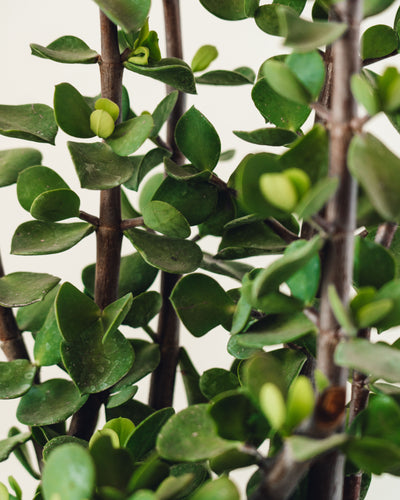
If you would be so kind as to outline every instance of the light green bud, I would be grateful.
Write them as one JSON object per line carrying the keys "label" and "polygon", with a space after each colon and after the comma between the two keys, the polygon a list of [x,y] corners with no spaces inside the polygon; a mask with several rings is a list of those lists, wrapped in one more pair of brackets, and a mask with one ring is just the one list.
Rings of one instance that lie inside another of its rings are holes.
{"label": "light green bud", "polygon": [[275,207],[285,212],[292,212],[298,201],[298,196],[296,188],[290,179],[282,173],[265,173],[260,178],[260,188],[262,193],[268,202]]}
{"label": "light green bud", "polygon": [[306,376],[300,375],[294,381],[289,388],[287,402],[287,417],[286,424],[289,429],[292,429],[296,427],[306,418],[310,416],[313,410],[315,401],[313,388],[311,382]]}
{"label": "light green bud", "polygon": [[128,62],[139,65],[147,65],[150,53],[150,51],[148,47],[140,46],[134,50],[131,56],[130,58],[129,56]]}
{"label": "light green bud", "polygon": [[99,137],[105,139],[111,136],[114,131],[115,126],[114,121],[112,117],[108,112],[101,109],[93,111],[90,117],[90,127],[93,132]]}
{"label": "light green bud", "polygon": [[105,98],[100,98],[96,101],[95,105],[95,109],[98,110],[103,110],[109,113],[115,122],[118,118],[120,110],[118,105],[109,99]]}
{"label": "light green bud", "polygon": [[263,413],[268,420],[271,426],[274,430],[279,431],[284,425],[286,418],[286,405],[281,391],[274,383],[266,383],[261,388],[259,395],[260,406]]}
{"label": "light green bud", "polygon": [[299,199],[303,197],[305,193],[309,190],[311,186],[311,182],[309,177],[306,172],[298,168],[291,168],[281,172],[291,181],[295,188],[297,192]]}

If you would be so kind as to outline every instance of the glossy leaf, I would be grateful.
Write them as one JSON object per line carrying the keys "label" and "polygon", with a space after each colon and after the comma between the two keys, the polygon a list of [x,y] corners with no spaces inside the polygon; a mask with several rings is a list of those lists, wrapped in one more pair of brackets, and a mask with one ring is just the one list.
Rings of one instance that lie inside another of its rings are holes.
{"label": "glossy leaf", "polygon": [[254,144],[274,146],[284,146],[289,144],[293,142],[298,136],[292,131],[276,127],[277,128],[268,128],[258,129],[250,132],[240,131],[234,131],[234,134],[238,137],[243,140]]}
{"label": "glossy leaf", "polygon": [[36,367],[27,360],[19,359],[6,362],[0,362],[0,399],[10,399],[19,397],[29,390],[33,383],[36,372]]}
{"label": "glossy leaf", "polygon": [[146,66],[139,65],[129,62],[125,62],[124,65],[127,69],[134,72],[160,81],[175,88],[176,89],[191,94],[196,94],[196,90],[194,76],[190,68],[186,63],[179,59],[173,58],[166,58],[157,63],[153,63]]}
{"label": "glossy leaf", "polygon": [[205,70],[211,63],[213,61],[218,57],[218,51],[215,46],[209,45],[203,45],[198,49],[193,58],[191,63],[191,67],[193,72],[197,72]]}
{"label": "glossy leaf", "polygon": [[84,41],[74,36],[62,36],[45,47],[37,44],[30,44],[32,55],[62,63],[75,63],[88,64],[97,62],[99,56],[96,51],[90,49]]}
{"label": "glossy leaf", "polygon": [[181,347],[179,350],[179,356],[178,360],[179,366],[181,373],[187,399],[188,405],[200,404],[208,401],[204,396],[200,390],[199,381],[200,383],[200,376],[197,370],[189,356],[185,348]]}
{"label": "glossy leaf", "polygon": [[364,60],[367,59],[378,58],[383,57],[397,50],[399,46],[399,37],[395,30],[388,26],[382,24],[378,24],[367,29],[363,34],[361,40],[361,55]]}
{"label": "glossy leaf", "polygon": [[150,202],[144,207],[143,214],[144,222],[149,228],[171,237],[182,238],[187,238],[190,234],[190,228],[189,224],[182,214],[175,208],[171,205],[162,201],[155,200]]}
{"label": "glossy leaf", "polygon": [[41,165],[42,155],[38,150],[30,148],[20,148],[16,149],[12,149],[0,151],[0,187],[10,185],[16,182],[19,174],[21,172],[27,168],[34,165]]}
{"label": "glossy leaf", "polygon": [[300,313],[289,315],[271,315],[266,318],[260,320],[249,328],[246,333],[235,336],[236,342],[244,347],[257,348],[261,348],[268,345],[275,345],[290,342],[302,337],[311,332],[316,332],[316,327],[304,314]]}
{"label": "glossy leaf", "polygon": [[85,403],[87,396],[81,396],[75,385],[70,381],[63,379],[51,379],[41,384],[33,386],[21,399],[17,411],[17,418],[23,424],[36,426],[51,425],[65,420],[79,409]]}
{"label": "glossy leaf", "polygon": [[373,344],[366,340],[362,339],[352,339],[347,342],[340,343],[337,348],[335,354],[335,362],[341,366],[350,367],[366,374],[369,374],[377,378],[382,378],[390,382],[398,382],[400,379],[400,368],[399,370],[400,351],[387,345],[381,344]]}
{"label": "glossy leaf", "polygon": [[355,253],[353,279],[357,287],[372,286],[378,289],[387,282],[395,278],[396,272],[396,265],[393,255],[384,247],[374,242],[358,236],[355,240]]}
{"label": "glossy leaf", "polygon": [[15,450],[19,446],[27,441],[31,438],[31,432],[26,432],[24,433],[19,433],[5,439],[0,440],[0,462],[1,462],[7,459],[13,450]]}
{"label": "glossy leaf", "polygon": [[201,485],[208,479],[210,478],[210,474],[208,468],[204,464],[200,463],[180,463],[172,465],[170,469],[170,475],[175,477],[179,477],[183,475],[190,474],[192,475],[192,481],[185,491],[181,492],[178,498],[183,499],[188,495],[192,493]]}
{"label": "glossy leaf", "polygon": [[113,302],[106,306],[102,312],[103,336],[103,343],[105,342],[109,335],[116,331],[118,327],[122,324],[132,305],[133,301],[132,294],[128,294]]}
{"label": "glossy leaf", "polygon": [[200,0],[200,3],[210,12],[216,16],[222,19],[229,20],[239,20],[244,19],[249,16],[246,10],[246,6],[247,2],[244,0]]}
{"label": "glossy leaf", "polygon": [[23,272],[15,272],[0,278],[0,304],[4,307],[17,307],[26,305],[41,301],[50,290],[56,286],[61,279],[48,274]]}
{"label": "glossy leaf", "polygon": [[106,141],[113,151],[115,153],[120,156],[127,156],[135,152],[144,142],[149,137],[154,125],[153,118],[149,115],[145,114],[131,119],[117,125],[112,135]]}
{"label": "glossy leaf", "polygon": [[79,143],[69,142],[68,146],[82,188],[98,190],[99,189],[109,189],[117,186],[129,180],[135,169],[136,163],[134,159],[122,157],[113,152],[111,148],[106,144],[102,143]]}
{"label": "glossy leaf", "polygon": [[128,238],[139,252],[145,261],[156,268],[175,274],[192,272],[199,267],[202,257],[202,253],[199,247],[193,242],[176,238],[171,238],[148,233],[144,231],[136,229],[131,229],[125,232]]}
{"label": "glossy leaf", "polygon": [[162,299],[160,293],[153,291],[148,291],[140,294],[133,298],[132,305],[126,317],[124,318],[123,323],[134,328],[145,327],[151,320],[155,316],[159,313],[162,305]]}
{"label": "glossy leaf", "polygon": [[142,28],[148,16],[151,4],[151,0],[95,0],[95,1],[102,11],[116,24],[120,26],[128,33]]}
{"label": "glossy leaf", "polygon": [[94,227],[87,223],[71,223],[67,224],[59,223],[36,221],[29,221],[20,225],[16,230],[12,239],[11,252],[16,255],[43,255],[62,252],[72,247],[94,231]]}
{"label": "glossy leaf", "polygon": [[107,410],[108,409],[116,408],[131,400],[134,397],[138,390],[138,386],[125,386],[115,392],[111,393],[106,405]]}
{"label": "glossy leaf", "polygon": [[133,364],[128,373],[114,386],[113,390],[119,390],[124,387],[132,385],[152,372],[158,365],[160,361],[160,351],[159,346],[139,339],[130,340],[135,354],[135,359]]}
{"label": "glossy leaf", "polygon": [[157,436],[161,429],[174,413],[173,408],[164,408],[155,412],[140,423],[135,429],[128,441],[126,447],[132,454],[135,460],[136,461],[140,460],[150,451],[155,447]]}
{"label": "glossy leaf", "polygon": [[213,212],[199,227],[199,235],[205,235],[209,234],[211,235],[220,236],[223,234],[225,225],[235,218],[237,210],[237,208],[234,200],[232,194],[225,190],[218,190],[218,198],[216,206]]}
{"label": "glossy leaf", "polygon": [[78,90],[68,83],[62,83],[55,86],[54,101],[54,110],[57,123],[64,132],[75,137],[86,138],[90,138],[95,135],[92,131],[90,125],[90,118],[92,110]]}
{"label": "glossy leaf", "polygon": [[205,371],[200,378],[200,389],[203,394],[210,400],[219,394],[228,391],[232,390],[237,389],[240,385],[238,378],[231,372],[227,370],[220,368],[212,368]]}
{"label": "glossy leaf", "polygon": [[170,115],[174,108],[177,101],[179,95],[177,91],[172,91],[159,103],[152,114],[154,125],[149,137],[153,137],[157,136],[163,125],[166,121]]}
{"label": "glossy leaf", "polygon": [[78,444],[72,443],[59,447],[50,455],[43,472],[42,488],[44,500],[50,500],[56,498],[60,498],[67,500],[78,500],[91,497],[95,487],[95,467],[92,459],[88,451]]}
{"label": "glossy leaf", "polygon": [[182,278],[175,287],[170,297],[170,299],[178,315],[186,327],[194,336],[198,337],[202,336],[209,331],[220,324],[223,324],[229,321],[233,313],[234,303],[220,285],[213,279],[205,275],[195,273]]}
{"label": "glossy leaf", "polygon": [[212,85],[221,86],[236,86],[249,84],[253,84],[254,80],[254,74],[245,74],[239,71],[237,69],[232,71],[228,70],[213,70],[205,73],[201,75],[196,78],[196,82],[200,84]]}
{"label": "glossy leaf", "polygon": [[330,44],[342,35],[348,27],[345,23],[340,23],[316,21],[312,22],[299,18],[292,9],[281,7],[278,11],[282,32],[285,37],[285,45],[289,46],[299,52],[307,52],[316,49],[321,46]]}
{"label": "glossy leaf", "polygon": [[17,106],[9,105],[0,105],[0,134],[5,136],[23,139],[43,143],[55,144],[55,138],[58,130],[53,111],[49,106],[42,104],[26,104]]}
{"label": "glossy leaf", "polygon": [[167,460],[176,461],[185,461],[194,462],[203,460],[219,454],[229,449],[236,448],[238,443],[221,439],[216,432],[215,425],[211,417],[208,413],[208,406],[202,404],[192,406],[171,417],[158,434],[157,443],[157,449],[160,456]]}
{"label": "glossy leaf", "polygon": [[29,331],[35,333],[41,329],[44,324],[50,309],[52,308],[56,295],[57,295],[59,286],[55,286],[41,301],[25,307],[18,309],[16,317],[17,323],[21,331]]}
{"label": "glossy leaf", "polygon": [[195,107],[191,107],[180,119],[177,124],[175,131],[175,139],[179,148],[186,157],[199,169],[213,170],[218,162],[221,151],[221,145],[219,137],[214,127],[203,114],[198,111]]}
{"label": "glossy leaf", "polygon": [[58,327],[54,307],[52,305],[42,326],[35,336],[34,357],[36,363],[40,366],[49,366],[57,364],[61,362],[61,354],[60,350],[62,341],[62,337]]}
{"label": "glossy leaf", "polygon": [[400,188],[400,160],[381,142],[371,134],[365,133],[354,137],[350,145],[348,156],[349,168],[351,172],[360,183],[366,192],[370,201],[379,214],[387,220],[397,220],[400,216],[400,201],[398,196],[398,192]]}

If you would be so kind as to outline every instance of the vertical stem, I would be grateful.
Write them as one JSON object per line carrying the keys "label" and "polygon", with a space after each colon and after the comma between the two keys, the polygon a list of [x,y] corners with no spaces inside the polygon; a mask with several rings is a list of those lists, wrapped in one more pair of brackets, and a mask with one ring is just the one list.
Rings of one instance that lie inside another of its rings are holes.
{"label": "vertical stem", "polygon": [[[332,385],[345,387],[347,378],[347,370],[335,365],[333,356],[340,337],[340,328],[331,309],[328,296],[328,287],[333,284],[344,305],[348,303],[352,280],[354,236],[356,208],[356,185],[347,168],[347,151],[353,135],[350,123],[356,116],[356,104],[350,89],[350,80],[352,75],[359,72],[361,64],[359,56],[359,30],[362,8],[362,0],[347,0],[334,6],[336,19],[348,24],[347,32],[332,46],[333,69],[332,104],[331,112],[332,116],[330,135],[330,175],[339,177],[339,188],[326,207],[326,219],[328,226],[332,228],[326,250],[323,268],[320,325],[320,332],[318,341],[317,366],[327,377]],[[314,483],[314,490],[312,498],[331,500],[338,500],[342,498],[344,457],[335,451],[319,461],[317,466],[319,481]]]}
{"label": "vertical stem", "polygon": [[[176,371],[179,353],[179,320],[169,299],[172,289],[181,276],[162,272],[161,277],[161,292],[163,303],[159,316],[158,331],[158,342],[160,346],[161,356],[160,364],[152,374],[149,400],[149,404],[155,409],[172,406]],[[179,0],[163,0],[166,36],[167,53],[169,57],[183,58],[182,40],[180,16],[180,7]],[[174,136],[176,124],[184,112],[185,104],[185,95],[180,92],[176,105],[168,120],[167,129],[167,141],[173,153],[171,158],[178,163],[183,163],[183,156],[177,147]],[[172,87],[167,87],[167,92],[171,91]]]}
{"label": "vertical stem", "polygon": [[[120,188],[100,191],[100,210],[99,225],[97,229],[97,250],[95,280],[95,302],[102,309],[118,298],[118,287],[121,247],[122,242]],[[113,100],[121,109],[122,81],[123,69],[119,51],[117,27],[100,11],[101,43],[100,75],[101,81],[101,96]],[[108,391],[90,395],[85,404],[72,418],[69,434],[85,439],[89,439],[95,430],[101,405],[107,400]]]}

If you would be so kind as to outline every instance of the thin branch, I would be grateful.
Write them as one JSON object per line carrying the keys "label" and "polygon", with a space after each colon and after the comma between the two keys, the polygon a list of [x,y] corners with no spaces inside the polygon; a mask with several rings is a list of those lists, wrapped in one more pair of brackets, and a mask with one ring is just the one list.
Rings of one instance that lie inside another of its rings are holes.
{"label": "thin branch", "polygon": [[273,231],[287,243],[289,244],[300,239],[298,235],[289,230],[282,224],[276,219],[272,217],[264,220],[264,224],[271,228]]}
{"label": "thin branch", "polygon": [[87,213],[83,211],[80,211],[79,214],[79,218],[91,224],[96,227],[98,227],[100,223],[100,222],[99,218],[91,214]]}
{"label": "thin branch", "polygon": [[[117,299],[122,236],[121,225],[121,206],[120,187],[100,191],[100,215],[97,230],[97,252],[95,278],[95,302],[102,309]],[[107,17],[104,13],[100,11],[101,41],[101,58],[99,62],[101,82],[101,96],[113,100],[121,109],[122,83],[123,67],[120,56],[119,50],[117,28]],[[100,409],[108,397],[108,390],[100,393],[90,395],[87,401],[77,413],[72,418],[69,434],[86,440],[90,438],[94,431],[96,426]]]}
{"label": "thin branch", "polygon": [[135,218],[122,220],[121,223],[120,227],[122,232],[131,228],[142,226],[144,225],[144,221],[143,217],[137,217]]}
{"label": "thin branch", "polygon": [[[149,404],[155,409],[172,406],[173,400],[177,363],[179,355],[179,320],[169,299],[170,293],[181,276],[162,272],[161,277],[161,284],[162,306],[159,316],[157,337],[159,343],[161,356],[160,363],[157,368],[152,374],[149,398]],[[179,0],[163,0],[167,51],[167,56],[183,59],[183,54]],[[174,135],[176,124],[183,114],[185,107],[185,95],[180,92],[175,106],[168,120],[167,127],[167,143],[172,153],[171,159],[178,164],[183,164],[184,158],[176,144]],[[167,92],[172,92],[172,88],[167,86]]]}
{"label": "thin branch", "polygon": [[310,107],[315,111],[317,116],[323,121],[329,122],[331,118],[331,111],[319,102],[314,102],[310,104]]}
{"label": "thin branch", "polygon": [[387,59],[396,55],[399,53],[397,49],[392,52],[391,53],[381,57],[365,59],[362,62],[362,66],[364,67],[383,60]]}

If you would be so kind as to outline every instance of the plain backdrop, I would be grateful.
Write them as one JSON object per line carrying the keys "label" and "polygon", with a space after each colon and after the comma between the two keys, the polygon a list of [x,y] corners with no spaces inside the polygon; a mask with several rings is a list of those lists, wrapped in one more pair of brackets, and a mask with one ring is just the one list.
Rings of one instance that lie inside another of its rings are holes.
{"label": "plain backdrop", "polygon": [[[99,75],[97,65],[64,65],[31,56],[29,43],[46,45],[62,35],[73,35],[81,38],[93,49],[100,50],[97,6],[92,0],[2,0],[0,7],[0,55],[1,59],[0,104],[44,103],[52,106],[54,86],[62,82],[70,82],[84,95],[94,96],[99,93]],[[258,29],[253,20],[227,22],[215,18],[204,9],[198,0],[182,0],[182,22],[185,60],[189,63],[199,47],[205,44],[215,45],[219,51],[219,57],[212,65],[212,69],[232,69],[246,64],[256,72],[264,60],[276,54],[289,52],[278,39],[267,35]],[[236,149],[235,157],[230,161],[219,165],[215,170],[225,181],[246,153],[266,150],[241,141],[233,135],[232,130],[253,130],[264,126],[264,121],[251,101],[251,86],[233,87],[211,87],[198,85],[198,95],[188,96],[187,106],[195,105],[213,123],[221,138],[222,150]],[[10,242],[16,227],[31,217],[18,203],[14,185],[0,190],[0,250],[6,273],[18,271],[30,271],[51,273],[81,288],[81,269],[95,260],[95,242],[93,234],[69,251],[57,255],[24,257],[10,255]],[[17,147],[36,147],[43,152],[43,164],[57,171],[81,197],[81,209],[97,215],[98,193],[80,189],[66,145],[67,136],[59,130],[55,147],[0,136],[0,150]],[[229,333],[218,327],[203,338],[197,339],[182,330],[182,344],[187,347],[199,372],[215,366],[227,368],[232,358],[225,352]],[[146,109],[151,112],[166,93],[162,83],[125,71],[124,83],[130,94],[132,108],[139,114]],[[0,464],[0,481],[6,483],[8,475],[13,475],[22,486],[25,500],[32,499],[35,483],[14,458]],[[397,500],[400,481],[393,477],[384,476],[374,479],[367,499]],[[400,155],[400,143],[398,135],[384,117],[377,117],[366,126],[377,135],[394,151]],[[9,427],[17,423],[15,417],[16,401],[0,401],[0,440],[6,438]],[[162,53],[166,55],[161,0],[153,0],[150,16],[150,28],[158,31]],[[374,23],[392,24],[395,11],[394,6],[381,17],[367,21],[363,29]],[[178,410],[186,406],[182,382],[178,376],[176,403]],[[241,490],[251,472],[245,470],[233,476]],[[148,380],[139,386],[138,398],[146,403]],[[59,377],[64,375],[56,368],[44,369],[43,377]],[[218,244],[214,238],[206,238],[204,245],[212,253]],[[218,277],[218,281],[227,289],[238,285],[231,280]],[[379,71],[386,65],[400,64],[397,58],[383,64],[375,65],[372,69]],[[146,338],[140,330],[128,332],[131,336]],[[124,254],[134,251],[126,241],[122,249]],[[265,265],[266,258],[257,258],[252,261],[259,266]],[[146,143],[139,153],[152,148]],[[32,343],[28,334],[25,339],[31,349]],[[136,203],[137,195],[132,192],[132,203]],[[1,352],[0,360],[5,360]]]}

